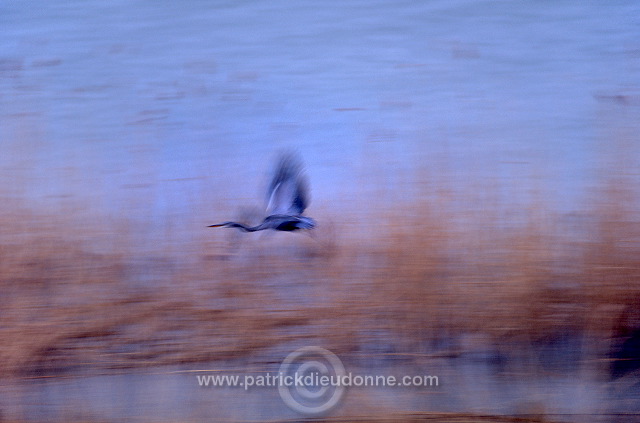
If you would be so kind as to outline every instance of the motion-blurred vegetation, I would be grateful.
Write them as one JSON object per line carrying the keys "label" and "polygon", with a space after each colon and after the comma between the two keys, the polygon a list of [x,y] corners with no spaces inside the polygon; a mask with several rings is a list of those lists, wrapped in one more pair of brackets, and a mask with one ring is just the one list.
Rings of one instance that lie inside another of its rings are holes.
{"label": "motion-blurred vegetation", "polygon": [[[500,219],[506,212],[485,202],[481,210],[461,207],[446,189],[446,182],[436,180],[437,191],[425,185],[414,199],[397,208],[372,207],[368,215],[348,215],[339,221],[321,206],[313,211],[320,223],[315,237],[296,234],[249,235],[229,244],[230,231],[208,231],[203,224],[201,233],[176,248],[160,242],[156,248],[137,250],[132,234],[146,231],[123,217],[85,216],[72,210],[62,215],[37,212],[14,200],[3,210],[0,258],[0,281],[2,292],[0,371],[1,376],[38,376],[72,372],[103,372],[117,369],[213,361],[245,356],[288,341],[307,339],[319,342],[338,354],[378,354],[392,356],[437,355],[454,356],[465,352],[466,344],[460,341],[462,334],[478,334],[505,361],[528,353],[536,364],[535,346],[570,337],[580,340],[575,362],[596,364],[606,375],[612,352],[638,331],[637,302],[640,297],[640,223],[632,199],[638,196],[634,185],[605,175],[600,191],[593,193],[592,207],[579,215],[557,215],[539,197],[526,208],[512,210],[521,224],[507,226]],[[163,230],[167,237],[181,229],[168,225]],[[204,197],[202,207],[216,199]]]}

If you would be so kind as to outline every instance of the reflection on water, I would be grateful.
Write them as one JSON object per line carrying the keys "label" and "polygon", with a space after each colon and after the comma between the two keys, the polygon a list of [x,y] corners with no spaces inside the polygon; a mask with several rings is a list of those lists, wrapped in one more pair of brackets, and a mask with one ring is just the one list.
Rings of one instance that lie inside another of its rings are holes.
{"label": "reflection on water", "polygon": [[[364,373],[436,373],[444,383],[436,390],[353,389],[335,413],[339,416],[388,416],[399,421],[425,413],[523,415],[569,421],[630,419],[639,411],[637,314],[640,240],[637,193],[640,122],[640,6],[631,0],[604,5],[563,1],[534,6],[496,1],[417,2],[239,3],[182,2],[179,6],[88,1],[42,3],[37,9],[17,1],[0,5],[0,197],[2,201],[0,255],[0,405],[3,419],[75,421],[174,421],[296,419],[274,390],[239,391],[198,388],[192,370],[275,371],[285,355],[303,345],[319,345],[336,353],[350,369]],[[296,148],[306,161],[312,194],[309,210],[319,227],[310,234],[237,234],[204,226],[261,210],[270,164],[282,148]]]}
{"label": "reflection on water", "polygon": [[[637,385],[630,389],[622,383],[612,385],[591,375],[572,370],[511,373],[498,370],[494,361],[472,356],[462,356],[457,358],[420,360],[420,365],[389,362],[370,367],[347,362],[347,371],[360,375],[375,374],[387,376],[423,374],[438,375],[440,386],[410,387],[347,387],[348,397],[338,409],[337,414],[370,415],[385,413],[406,417],[424,411],[435,413],[466,413],[487,416],[519,415],[523,418],[545,415],[553,421],[582,422],[586,417],[607,421],[617,414],[633,416],[639,412]],[[275,388],[209,387],[198,386],[196,375],[217,374],[278,374],[278,365],[240,364],[242,369],[250,369],[254,373],[241,371],[239,367],[217,364],[202,367],[210,372],[164,368],[160,371],[135,371],[122,374],[27,380],[5,383],[2,389],[5,417],[14,419],[58,421],[100,420],[113,421],[160,421],[226,419],[242,421],[260,418],[265,420],[294,419],[297,415],[285,406]],[[564,350],[563,354],[574,355],[576,351]]]}

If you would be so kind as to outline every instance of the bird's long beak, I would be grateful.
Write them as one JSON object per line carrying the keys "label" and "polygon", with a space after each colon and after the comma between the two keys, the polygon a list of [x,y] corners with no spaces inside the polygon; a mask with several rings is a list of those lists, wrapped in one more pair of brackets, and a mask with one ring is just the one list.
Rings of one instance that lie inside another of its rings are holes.
{"label": "bird's long beak", "polygon": [[222,227],[226,224],[213,224],[215,225],[210,225],[206,227],[212,227],[210,228],[217,227]]}

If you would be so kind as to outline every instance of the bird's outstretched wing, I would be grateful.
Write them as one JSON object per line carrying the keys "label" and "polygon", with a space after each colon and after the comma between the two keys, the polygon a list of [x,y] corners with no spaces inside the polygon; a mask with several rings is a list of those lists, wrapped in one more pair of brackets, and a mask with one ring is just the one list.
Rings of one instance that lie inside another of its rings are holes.
{"label": "bird's outstretched wing", "polygon": [[308,185],[306,177],[303,172],[303,167],[301,161],[298,156],[293,153],[286,153],[281,155],[276,168],[267,192],[267,213],[270,215],[277,214],[300,215],[304,212],[309,202]]}

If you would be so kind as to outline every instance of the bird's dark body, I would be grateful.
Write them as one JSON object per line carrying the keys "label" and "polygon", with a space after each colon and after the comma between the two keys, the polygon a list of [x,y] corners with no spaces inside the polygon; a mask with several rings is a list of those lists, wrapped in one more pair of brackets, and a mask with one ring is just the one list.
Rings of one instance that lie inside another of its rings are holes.
{"label": "bird's dark body", "polygon": [[220,227],[237,228],[246,232],[252,232],[269,229],[290,232],[302,229],[314,229],[315,221],[308,217],[302,215],[308,204],[308,189],[306,179],[302,172],[302,165],[295,155],[283,155],[280,159],[267,193],[267,209],[270,213],[259,225],[251,226],[236,222],[226,222],[208,227]]}
{"label": "bird's dark body", "polygon": [[312,229],[315,225],[315,221],[309,217],[301,216],[275,215],[271,215],[266,218],[261,225],[265,225],[269,227],[273,227],[275,230],[286,231],[293,231],[301,229]]}
{"label": "bird's dark body", "polygon": [[272,223],[276,225],[273,229],[281,231],[293,231],[301,229],[300,223],[301,223],[299,219],[290,217],[282,216],[284,217],[276,216],[269,216],[264,220],[263,224],[271,225]]}

